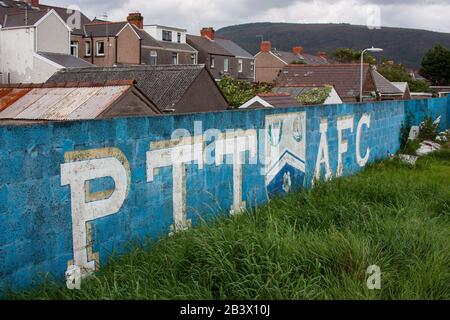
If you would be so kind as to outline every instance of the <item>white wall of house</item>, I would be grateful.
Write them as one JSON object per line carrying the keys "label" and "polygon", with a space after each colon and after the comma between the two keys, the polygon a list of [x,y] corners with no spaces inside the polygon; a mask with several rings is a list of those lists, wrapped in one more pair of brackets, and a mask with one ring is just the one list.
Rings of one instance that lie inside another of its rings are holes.
{"label": "white wall of house", "polygon": [[35,29],[31,27],[28,28],[4,29],[0,30],[0,71],[2,74],[2,82],[7,83],[9,74],[10,81],[13,83],[27,83],[31,82],[34,64],[34,60],[33,58],[35,47]]}
{"label": "white wall of house", "polygon": [[70,32],[65,24],[58,18],[54,12],[50,12],[37,26],[10,28],[6,28],[0,29],[0,69],[1,75],[0,79],[1,83],[8,83],[8,79],[11,83],[41,83],[46,81],[57,71],[63,67],[37,55],[37,51],[68,54],[70,53]]}
{"label": "white wall of house", "polygon": [[144,30],[149,33],[152,37],[159,41],[163,41],[163,30],[171,31],[172,33],[172,42],[174,43],[178,43],[178,33],[182,34],[181,35],[180,43],[186,43],[186,35],[187,31],[181,29],[156,25],[147,25],[149,26],[144,26]]}
{"label": "white wall of house", "polygon": [[70,54],[70,32],[61,20],[56,14],[50,15],[43,21],[37,26],[36,31],[37,42],[36,43],[38,52],[48,52],[66,54]]}
{"label": "white wall of house", "polygon": [[325,105],[332,104],[342,104],[343,102],[342,100],[335,89],[333,87],[332,89],[329,96],[325,101],[324,103]]}

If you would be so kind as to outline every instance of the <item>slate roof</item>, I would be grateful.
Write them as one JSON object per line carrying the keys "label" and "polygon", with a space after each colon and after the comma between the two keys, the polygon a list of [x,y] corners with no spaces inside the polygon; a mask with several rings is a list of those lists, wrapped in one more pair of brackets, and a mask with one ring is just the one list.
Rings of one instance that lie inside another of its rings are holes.
{"label": "slate roof", "polygon": [[92,35],[94,37],[105,37],[107,36],[111,37],[115,37],[125,26],[129,22],[98,22],[94,23],[84,24],[84,31],[86,36],[89,37]]}
{"label": "slate roof", "polygon": [[[312,87],[319,86],[330,85],[334,86],[339,95],[343,99],[353,99],[359,96],[360,86],[360,64],[338,64],[310,65],[307,64],[303,65],[289,65],[284,67],[277,80],[277,86],[289,86],[287,87],[301,86],[305,87],[312,86]],[[372,78],[372,73],[370,73],[370,66],[366,63],[363,70],[364,74],[364,79]],[[370,85],[369,89],[368,87],[369,92],[365,91],[364,94],[366,94],[377,90],[374,86]]]}
{"label": "slate roof", "polygon": [[[9,26],[25,26],[25,8],[28,8],[27,12],[30,18],[36,22],[37,22],[36,17],[45,15],[50,10],[54,9],[62,19],[67,22],[74,13],[66,8],[59,7],[40,4],[36,7],[33,7],[30,5],[20,1],[8,0],[1,0],[4,5],[0,5],[0,24],[4,25],[6,15],[16,15],[20,14],[23,18],[19,16],[15,17]],[[80,11],[81,24],[79,28],[72,30],[72,34],[77,35],[84,35],[83,25],[91,22],[91,20]]]}
{"label": "slate roof", "polygon": [[292,52],[280,51],[276,50],[272,50],[271,52],[287,64],[291,64],[295,61],[302,61],[308,64],[320,65],[323,64],[329,64],[328,60],[326,58],[308,54],[305,53],[297,55]]}
{"label": "slate roof", "polygon": [[375,70],[371,70],[377,89],[380,93],[380,94],[387,95],[403,95],[403,92],[392,83],[381,75],[380,73]]}
{"label": "slate roof", "polygon": [[156,39],[155,39],[148,33],[144,30],[140,29],[133,25],[133,27],[136,32],[140,37],[142,41],[141,40],[141,45],[143,46],[158,47],[156,48],[162,47]]}
{"label": "slate roof", "polygon": [[38,52],[39,55],[58,64],[58,65],[62,66],[66,68],[78,68],[93,67],[93,65],[89,63],[82,59],[73,56],[68,54],[49,53],[45,52]]}
{"label": "slate roof", "polygon": [[28,13],[27,17],[26,17],[24,12],[20,13],[11,14],[5,15],[3,21],[1,21],[2,26],[6,28],[18,27],[27,26],[32,26],[35,24],[43,17],[48,13],[44,11],[32,11]]}
{"label": "slate roof", "polygon": [[197,52],[196,50],[189,45],[185,43],[177,43],[162,41],[157,41],[160,46],[166,49],[173,50],[181,50],[191,52],[193,53]]}
{"label": "slate roof", "polygon": [[238,45],[234,42],[227,39],[217,38],[216,37],[215,42],[221,46],[226,50],[236,56],[236,57],[250,59],[254,59],[253,55],[252,55]]}
{"label": "slate roof", "polygon": [[199,51],[207,52],[209,54],[227,56],[231,56],[231,57],[235,56],[220,45],[215,41],[204,38],[200,36],[188,35],[187,36],[187,40],[188,44],[192,46]]}
{"label": "slate roof", "polygon": [[139,66],[127,66],[100,68],[89,68],[62,70],[58,72],[49,79],[48,82],[66,82],[70,81],[81,82],[96,82],[103,81],[132,79],[136,80],[136,87],[144,94],[153,101],[160,111],[170,110],[174,108],[200,74],[205,69],[204,65],[166,65],[152,66],[143,65]]}

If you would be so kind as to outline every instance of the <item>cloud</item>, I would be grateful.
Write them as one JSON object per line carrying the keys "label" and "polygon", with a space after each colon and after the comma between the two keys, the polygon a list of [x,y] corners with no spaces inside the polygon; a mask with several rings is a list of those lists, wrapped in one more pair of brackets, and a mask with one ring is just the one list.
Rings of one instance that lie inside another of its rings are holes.
{"label": "cloud", "polygon": [[118,0],[102,1],[80,0],[40,0],[45,3],[65,6],[73,4],[78,5],[86,15],[92,18],[107,12],[111,20],[124,20],[129,12],[138,11],[144,15],[146,23],[169,25],[187,28],[192,33],[197,33],[202,26],[212,26],[217,29],[225,26],[243,23],[256,22],[326,23],[328,22],[366,25],[368,21],[373,21],[373,14],[378,10],[381,15],[381,25],[389,26],[426,29],[435,31],[450,32],[450,20],[447,15],[450,10],[450,0],[340,0],[336,1],[326,0],[277,0],[273,1],[265,0],[158,0],[154,1],[142,0]]}

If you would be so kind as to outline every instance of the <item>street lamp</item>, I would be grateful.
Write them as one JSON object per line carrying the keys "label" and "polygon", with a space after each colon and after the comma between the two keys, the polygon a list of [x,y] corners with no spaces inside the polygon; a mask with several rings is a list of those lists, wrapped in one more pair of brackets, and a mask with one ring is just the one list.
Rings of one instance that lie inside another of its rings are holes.
{"label": "street lamp", "polygon": [[372,52],[376,53],[379,52],[383,52],[384,50],[380,48],[374,48],[372,45],[372,48],[368,48],[362,51],[361,56],[361,68],[360,87],[360,102],[363,102],[363,74],[364,60],[364,56],[365,52]]}

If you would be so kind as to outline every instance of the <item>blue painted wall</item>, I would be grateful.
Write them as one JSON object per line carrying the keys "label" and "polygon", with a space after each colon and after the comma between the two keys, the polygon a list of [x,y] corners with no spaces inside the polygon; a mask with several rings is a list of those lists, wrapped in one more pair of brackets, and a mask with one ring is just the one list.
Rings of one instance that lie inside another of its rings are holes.
{"label": "blue painted wall", "polygon": [[[101,265],[114,252],[123,253],[130,241],[142,241],[147,237],[157,238],[168,234],[173,223],[173,183],[171,167],[160,168],[153,182],[148,182],[146,156],[151,143],[170,139],[173,130],[182,128],[194,133],[194,121],[202,121],[203,130],[214,128],[223,132],[228,129],[258,130],[265,129],[267,118],[275,114],[288,114],[306,111],[306,157],[302,160],[306,165],[304,174],[296,175],[291,167],[285,169],[294,175],[292,185],[311,186],[315,171],[321,137],[320,130],[321,120],[327,119],[328,127],[327,136],[331,171],[336,174],[338,149],[337,118],[351,116],[354,120],[354,131],[343,131],[343,138],[348,140],[348,150],[343,156],[345,176],[361,170],[356,160],[356,127],[363,114],[370,114],[370,128],[363,126],[361,138],[361,149],[363,153],[370,147],[370,163],[398,151],[400,127],[408,112],[413,112],[419,122],[425,114],[443,117],[442,127],[450,128],[450,99],[443,98],[419,101],[397,101],[367,104],[348,104],[332,106],[268,110],[234,111],[218,113],[119,119],[100,121],[37,124],[21,126],[0,125],[0,288],[26,288],[40,280],[40,274],[50,273],[62,279],[70,261],[74,259],[73,244],[71,190],[70,186],[61,186],[61,165],[65,163],[66,152],[114,147],[124,154],[130,165],[131,181],[126,199],[118,212],[109,216],[91,221],[93,246],[92,251],[99,254]],[[233,164],[205,165],[201,171],[196,163],[190,163],[185,166],[186,214],[194,225],[201,219],[207,219],[229,212],[233,204]],[[250,207],[267,201],[267,191],[262,164],[244,164],[242,168],[242,198]],[[106,179],[92,182],[91,192],[110,188],[114,183]],[[258,142],[264,141],[264,131],[258,132]],[[279,184],[284,180],[282,175],[273,181]]]}

